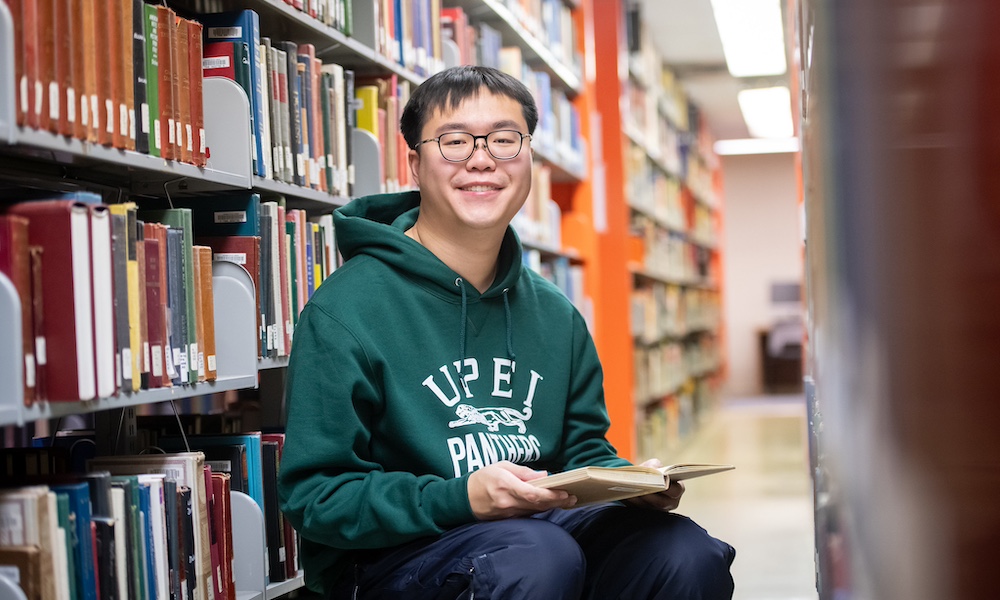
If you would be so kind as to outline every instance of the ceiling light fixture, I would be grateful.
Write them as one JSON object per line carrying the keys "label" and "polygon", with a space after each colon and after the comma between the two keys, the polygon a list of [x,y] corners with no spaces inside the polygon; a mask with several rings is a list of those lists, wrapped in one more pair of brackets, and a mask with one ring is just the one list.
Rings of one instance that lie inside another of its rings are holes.
{"label": "ceiling light fixture", "polygon": [[788,138],[780,138],[758,139],[760,138],[719,140],[714,145],[715,154],[720,156],[733,155],[788,153],[800,152],[800,139],[793,137]]}
{"label": "ceiling light fixture", "polygon": [[751,137],[760,138],[785,138],[792,137],[794,133],[791,111],[791,99],[789,89],[783,86],[777,87],[748,89],[738,92],[737,98],[746,124]]}
{"label": "ceiling light fixture", "polygon": [[736,77],[772,76],[784,74],[787,70],[780,0],[712,0],[712,6],[720,36],[729,72]]}

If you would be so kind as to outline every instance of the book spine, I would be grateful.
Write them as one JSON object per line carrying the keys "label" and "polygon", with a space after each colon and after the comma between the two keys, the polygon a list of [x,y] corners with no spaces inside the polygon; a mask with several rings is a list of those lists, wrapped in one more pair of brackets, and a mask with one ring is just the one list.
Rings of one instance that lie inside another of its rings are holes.
{"label": "book spine", "polygon": [[143,120],[148,128],[148,153],[154,156],[161,156],[161,147],[162,133],[160,123],[159,100],[159,44],[158,11],[156,5],[142,3],[144,42],[145,51],[144,56],[145,93],[146,101]]}

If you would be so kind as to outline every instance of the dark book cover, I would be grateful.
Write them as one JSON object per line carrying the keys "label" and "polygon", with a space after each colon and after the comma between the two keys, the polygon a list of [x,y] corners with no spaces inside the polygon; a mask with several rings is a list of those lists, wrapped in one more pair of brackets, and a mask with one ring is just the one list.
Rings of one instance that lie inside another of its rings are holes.
{"label": "dark book cover", "polygon": [[[189,600],[195,598],[195,590],[197,586],[196,567],[195,532],[195,512],[191,488],[187,486],[179,486],[177,490],[177,498],[180,538],[181,544],[179,544],[181,569],[185,575],[182,582],[186,587],[186,591],[182,591]],[[210,597],[210,592],[206,597]]]}
{"label": "dark book cover", "polygon": [[298,72],[298,46],[293,42],[281,41],[278,45],[286,55],[286,75],[291,153],[293,183],[297,185],[304,185],[305,179],[305,166],[302,160],[303,140],[303,125],[301,117],[300,79]]}
{"label": "dark book cover", "polygon": [[185,298],[185,283],[183,271],[183,232],[170,227],[167,231],[168,248],[167,252],[168,308],[170,315],[170,345],[172,354],[171,358],[174,369],[174,376],[172,380],[175,385],[186,384],[188,379],[188,368],[187,353],[188,341],[187,312]]}
{"label": "dark book cover", "polygon": [[115,530],[116,522],[112,517],[94,516],[92,520],[94,530],[95,550],[99,596],[101,600],[118,600],[118,584],[117,584]]}
{"label": "dark book cover", "polygon": [[346,120],[347,129],[345,139],[345,145],[348,169],[347,178],[348,188],[345,195],[350,196],[354,194],[353,189],[355,178],[354,172],[353,149],[353,132],[357,125],[355,93],[355,75],[354,70],[344,69],[344,96]]}
{"label": "dark book cover", "polygon": [[278,459],[278,443],[271,441],[262,441],[262,445],[264,500],[264,515],[268,562],[268,578],[271,583],[283,581],[287,578],[285,567],[284,528],[283,519],[279,506],[277,487]]}
{"label": "dark book cover", "polygon": [[275,347],[273,333],[276,315],[273,310],[273,289],[271,271],[274,267],[273,262],[271,239],[272,231],[270,214],[271,206],[266,204],[261,207],[260,222],[261,239],[260,250],[260,267],[261,273],[258,290],[261,313],[261,342],[262,356],[275,356]]}
{"label": "dark book cover", "polygon": [[179,526],[180,522],[178,499],[178,485],[174,479],[165,479],[163,483],[164,505],[164,515],[167,533],[166,545],[168,561],[169,585],[170,600],[183,600],[182,584],[182,560],[187,561],[183,556],[183,549],[180,540],[182,533]]}
{"label": "dark book cover", "polygon": [[130,246],[134,247],[134,234],[130,240],[126,215],[113,213],[111,217],[112,227],[112,243],[113,295],[113,305],[115,317],[115,361],[117,382],[122,390],[131,392],[133,373],[131,359],[131,345],[128,301],[128,263]]}
{"label": "dark book cover", "polygon": [[302,44],[298,46],[297,65],[300,83],[300,100],[301,112],[303,116],[301,124],[302,130],[302,161],[305,165],[305,185],[314,188],[318,187],[313,171],[310,167],[316,144],[313,122],[315,116],[313,104],[312,75],[313,64],[309,51],[315,52],[310,44]]}
{"label": "dark book cover", "polygon": [[133,88],[135,123],[135,141],[136,151],[148,154],[150,150],[150,142],[149,138],[151,129],[149,107],[147,97],[147,83],[146,66],[147,58],[144,2],[140,0],[132,0],[132,65],[134,81]]}

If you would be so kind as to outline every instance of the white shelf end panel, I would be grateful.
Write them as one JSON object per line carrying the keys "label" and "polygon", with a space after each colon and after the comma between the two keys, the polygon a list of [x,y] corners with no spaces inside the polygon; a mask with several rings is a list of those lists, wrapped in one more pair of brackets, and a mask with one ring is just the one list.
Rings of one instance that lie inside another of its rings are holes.
{"label": "white shelf end panel", "polygon": [[0,272],[0,325],[0,352],[0,424],[19,423],[23,401],[23,361],[21,321],[21,308],[19,296],[12,282]]}

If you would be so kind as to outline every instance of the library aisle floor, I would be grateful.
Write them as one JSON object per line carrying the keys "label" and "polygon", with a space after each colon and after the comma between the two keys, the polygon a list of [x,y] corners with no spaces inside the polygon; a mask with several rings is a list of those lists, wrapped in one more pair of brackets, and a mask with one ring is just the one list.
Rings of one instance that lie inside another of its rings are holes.
{"label": "library aisle floor", "polygon": [[664,462],[721,462],[737,465],[734,471],[688,482],[679,512],[691,517],[713,534],[736,547],[737,557],[732,567],[736,588],[734,600],[815,600],[813,505],[809,473],[805,402],[801,395],[781,395],[725,400],[676,456],[663,458]]}

